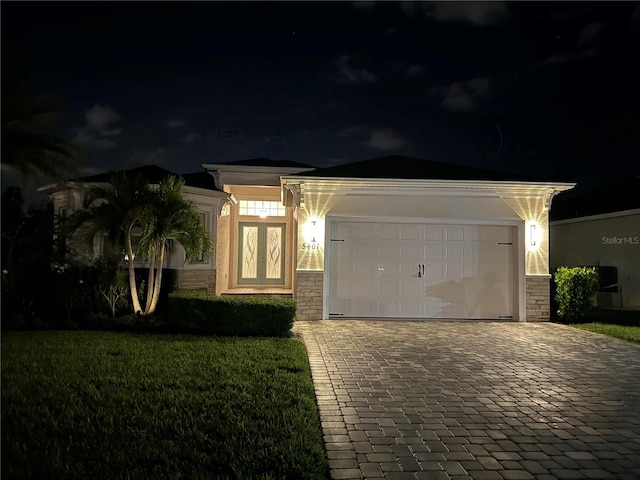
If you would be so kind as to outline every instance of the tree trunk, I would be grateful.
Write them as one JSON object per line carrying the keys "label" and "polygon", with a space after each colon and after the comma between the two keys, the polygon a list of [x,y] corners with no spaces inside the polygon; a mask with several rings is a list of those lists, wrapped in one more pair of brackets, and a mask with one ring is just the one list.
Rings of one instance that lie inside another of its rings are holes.
{"label": "tree trunk", "polygon": [[149,255],[149,272],[148,276],[147,289],[145,309],[146,314],[150,309],[153,296],[155,280],[155,269],[156,249],[152,248]]}
{"label": "tree trunk", "polygon": [[134,262],[132,246],[131,241],[131,237],[130,232],[127,232],[125,240],[128,263],[129,283],[132,302],[134,313],[142,312],[141,306],[139,301],[135,276]]}
{"label": "tree trunk", "polygon": [[155,282],[154,293],[151,305],[148,313],[152,314],[154,313],[159,299],[161,282],[163,265],[164,259],[165,250],[165,246],[163,243],[160,248],[160,252],[158,260],[158,270],[156,274]]}

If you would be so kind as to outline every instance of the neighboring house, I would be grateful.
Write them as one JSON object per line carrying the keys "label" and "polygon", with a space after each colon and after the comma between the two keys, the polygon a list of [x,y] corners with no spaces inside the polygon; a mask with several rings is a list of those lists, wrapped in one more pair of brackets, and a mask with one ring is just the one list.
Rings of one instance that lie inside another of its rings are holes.
{"label": "neighboring house", "polygon": [[[214,183],[195,193],[211,201],[211,221],[216,243],[215,264],[201,268],[216,280],[205,285],[217,294],[261,294],[294,296],[298,301],[298,320],[341,318],[418,318],[549,320],[548,212],[554,195],[575,186],[571,183],[537,181],[509,174],[397,156],[391,156],[322,169],[293,162],[258,159],[221,164],[203,164]],[[58,209],[68,194],[51,186],[40,190],[50,192]],[[179,269],[179,279],[196,267],[171,259],[170,267]]]}
{"label": "neighboring house", "polygon": [[615,267],[616,277],[609,279],[603,283],[617,285],[598,296],[598,303],[603,306],[628,307],[640,307],[640,177],[630,176],[605,187],[590,190],[577,188],[573,191],[558,196],[550,213],[550,237],[551,245],[550,264],[552,268],[560,266],[586,266]]}

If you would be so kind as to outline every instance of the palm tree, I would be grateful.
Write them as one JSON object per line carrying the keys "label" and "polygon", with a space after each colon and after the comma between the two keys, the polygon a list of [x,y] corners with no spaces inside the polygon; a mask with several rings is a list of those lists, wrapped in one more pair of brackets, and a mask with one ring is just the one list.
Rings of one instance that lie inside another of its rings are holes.
{"label": "palm tree", "polygon": [[[68,220],[68,227],[80,241],[92,250],[95,236],[99,234],[107,235],[112,244],[124,250],[128,267],[130,291],[134,312],[146,315],[154,313],[158,303],[162,278],[162,268],[167,254],[178,242],[184,249],[187,262],[211,255],[213,244],[200,219],[200,215],[194,202],[183,198],[184,179],[170,175],[155,188],[150,187],[146,180],[140,176],[128,176],[124,174],[114,174],[106,185],[91,188],[84,194],[83,209],[74,213]],[[135,256],[140,260],[149,260],[149,272],[145,306],[143,310],[138,297],[134,265]],[[139,244],[134,252],[132,236],[137,229],[141,235]]]}
{"label": "palm tree", "polygon": [[160,183],[158,189],[153,193],[151,207],[141,240],[142,244],[148,253],[149,265],[149,274],[147,295],[145,309],[145,314],[154,314],[159,298],[162,276],[162,269],[167,253],[171,251],[176,244],[180,244],[185,252],[185,260],[189,262],[208,256],[213,253],[213,244],[209,235],[202,224],[200,215],[194,202],[183,198],[184,179],[174,176],[169,176]]}
{"label": "palm tree", "polygon": [[153,194],[148,183],[145,179],[138,175],[114,174],[106,185],[95,186],[84,192],[83,207],[68,218],[68,226],[75,236],[92,251],[94,238],[97,234],[107,235],[112,244],[124,250],[128,268],[130,292],[134,313],[143,313],[139,300],[135,278],[134,259],[138,251],[134,251],[132,239],[133,234],[136,229],[144,231],[149,221]]}
{"label": "palm tree", "polygon": [[3,68],[2,81],[1,130],[2,166],[19,175],[23,181],[40,174],[60,179],[64,176],[77,174],[80,162],[83,156],[82,150],[78,147],[52,133],[54,121],[58,118],[61,112],[60,105],[51,96],[40,94],[19,77],[12,67]]}

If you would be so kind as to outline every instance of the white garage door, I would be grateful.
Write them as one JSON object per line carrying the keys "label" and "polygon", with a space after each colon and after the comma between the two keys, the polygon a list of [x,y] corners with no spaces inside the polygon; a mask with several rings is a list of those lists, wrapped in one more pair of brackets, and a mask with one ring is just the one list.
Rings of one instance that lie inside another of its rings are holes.
{"label": "white garage door", "polygon": [[330,225],[330,240],[327,246],[329,294],[328,305],[330,318],[344,317],[462,318],[475,319],[514,318],[514,226],[365,223],[333,221]]}

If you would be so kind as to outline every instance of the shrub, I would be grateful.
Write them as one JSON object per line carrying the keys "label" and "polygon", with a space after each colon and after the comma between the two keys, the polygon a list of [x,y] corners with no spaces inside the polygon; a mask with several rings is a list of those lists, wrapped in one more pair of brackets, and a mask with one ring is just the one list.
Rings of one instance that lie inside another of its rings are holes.
{"label": "shrub", "polygon": [[599,285],[597,269],[591,267],[560,267],[555,270],[554,276],[555,286],[555,299],[558,305],[558,317],[560,321],[568,323],[578,321],[584,318],[592,307],[591,300],[598,290]]}
{"label": "shrub", "polygon": [[176,331],[235,336],[253,336],[284,337],[289,336],[294,321],[297,303],[294,299],[286,299],[240,296],[216,296],[201,290],[185,290],[171,293],[168,300],[169,327]]}

